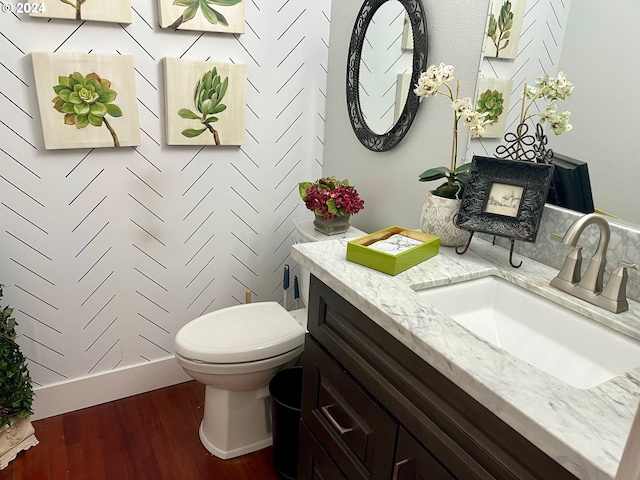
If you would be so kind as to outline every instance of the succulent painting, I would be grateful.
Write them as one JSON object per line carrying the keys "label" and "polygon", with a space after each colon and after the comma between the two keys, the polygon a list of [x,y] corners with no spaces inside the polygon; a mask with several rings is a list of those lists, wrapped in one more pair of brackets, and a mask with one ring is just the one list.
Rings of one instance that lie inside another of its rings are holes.
{"label": "succulent painting", "polygon": [[69,5],[75,9],[75,19],[77,20],[81,20],[82,18],[81,11],[82,5],[88,0],[59,0],[63,3]]}
{"label": "succulent painting", "polygon": [[500,10],[500,14],[497,21],[493,12],[490,16],[487,36],[490,37],[494,44],[496,49],[496,57],[499,58],[499,53],[509,45],[509,40],[511,33],[511,29],[513,26],[513,19],[514,15],[511,9],[511,1],[505,1]]}
{"label": "succulent painting", "polygon": [[94,72],[84,76],[77,71],[67,76],[58,76],[58,85],[53,87],[57,97],[52,99],[55,110],[64,114],[64,124],[69,125],[75,125],[78,130],[90,125],[98,127],[105,126],[108,130],[116,147],[120,146],[116,133],[108,121],[106,116],[117,117],[122,116],[122,110],[116,105],[112,103],[117,96],[117,92],[110,88],[112,83]]}
{"label": "succulent painting", "polygon": [[208,130],[212,133],[216,145],[220,145],[220,140],[218,132],[213,128],[211,124],[218,121],[216,115],[226,110],[227,106],[221,103],[227,91],[229,82],[227,76],[223,81],[217,71],[215,66],[213,69],[206,72],[197,82],[194,89],[194,105],[197,113],[187,108],[183,108],[178,111],[178,115],[182,118],[192,120],[199,120],[205,127],[198,129],[187,128],[181,132],[185,137],[192,138],[196,137]]}
{"label": "succulent painting", "polygon": [[503,113],[504,106],[503,108],[504,101],[503,94],[497,90],[488,89],[480,95],[477,102],[477,111],[480,113],[486,113],[485,120],[491,123],[495,123],[498,121],[498,117]]}
{"label": "succulent painting", "polygon": [[225,26],[229,26],[227,19],[218,11],[211,6],[233,6],[243,1],[241,0],[174,0],[172,5],[186,7],[181,16],[176,19],[168,28],[176,29],[184,23],[194,18],[199,9],[210,24],[218,24]]}

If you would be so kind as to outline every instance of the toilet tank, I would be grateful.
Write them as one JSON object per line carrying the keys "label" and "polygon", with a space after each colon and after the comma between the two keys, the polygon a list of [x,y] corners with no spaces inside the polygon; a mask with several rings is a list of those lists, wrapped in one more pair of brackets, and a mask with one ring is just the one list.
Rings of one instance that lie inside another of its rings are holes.
{"label": "toilet tank", "polygon": [[[313,223],[314,217],[308,218],[301,218],[293,220],[296,230],[293,235],[294,244],[321,241],[334,240],[344,238],[357,238],[366,235],[366,233],[352,226],[345,233],[332,235],[326,235],[315,230]],[[305,307],[308,305],[309,283],[310,272],[302,267],[299,289]]]}

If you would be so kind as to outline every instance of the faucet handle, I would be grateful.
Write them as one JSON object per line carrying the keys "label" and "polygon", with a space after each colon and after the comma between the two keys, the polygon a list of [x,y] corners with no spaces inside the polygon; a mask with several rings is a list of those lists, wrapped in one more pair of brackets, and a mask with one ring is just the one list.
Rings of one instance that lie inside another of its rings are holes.
{"label": "faucet handle", "polygon": [[612,300],[621,306],[615,313],[618,313],[624,311],[628,308],[628,303],[626,297],[626,287],[628,275],[626,270],[629,268],[638,269],[640,265],[633,263],[629,263],[620,261],[610,277],[606,286],[601,295],[606,298]]}
{"label": "faucet handle", "polygon": [[621,261],[619,261],[618,266],[624,268],[632,268],[636,270],[640,267],[638,264],[633,263],[629,263]]}

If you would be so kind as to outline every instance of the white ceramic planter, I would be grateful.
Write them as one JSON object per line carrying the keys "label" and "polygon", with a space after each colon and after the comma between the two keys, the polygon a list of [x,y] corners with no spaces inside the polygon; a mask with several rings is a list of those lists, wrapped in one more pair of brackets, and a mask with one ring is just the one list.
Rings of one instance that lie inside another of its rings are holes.
{"label": "white ceramic planter", "polygon": [[465,244],[469,238],[470,233],[456,227],[453,220],[460,208],[461,200],[451,199],[435,196],[433,192],[429,192],[423,205],[420,223],[422,231],[440,237],[442,246],[460,246]]}
{"label": "white ceramic planter", "polygon": [[5,468],[11,461],[15,459],[18,453],[38,444],[38,441],[35,436],[35,431],[29,419],[11,418],[11,425],[0,427],[0,470]]}

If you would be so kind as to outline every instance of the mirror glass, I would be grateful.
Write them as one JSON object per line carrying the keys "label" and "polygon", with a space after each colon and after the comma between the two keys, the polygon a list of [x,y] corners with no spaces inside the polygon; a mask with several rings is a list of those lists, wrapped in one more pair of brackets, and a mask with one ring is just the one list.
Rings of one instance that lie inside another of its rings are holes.
{"label": "mirror glass", "polygon": [[640,109],[640,95],[637,85],[637,79],[640,74],[640,63],[634,53],[640,45],[640,31],[637,27],[640,17],[640,3],[636,0],[622,0],[613,7],[611,3],[600,0],[572,0],[558,67],[575,86],[571,97],[564,101],[561,108],[571,111],[572,132],[553,138],[551,148],[556,152],[588,163],[595,208],[632,223],[640,225],[640,209],[637,202],[640,177],[640,143],[634,133],[637,129],[635,120]]}
{"label": "mirror glass", "polygon": [[419,107],[419,98],[409,94],[412,85],[416,83],[421,72],[426,68],[427,52],[426,22],[421,0],[364,0],[353,27],[347,60],[347,74],[346,89],[348,116],[356,137],[368,149],[379,152],[388,150],[396,146],[408,132]]}
{"label": "mirror glass", "polygon": [[376,134],[386,134],[395,124],[403,111],[410,88],[413,51],[413,38],[408,16],[402,4],[397,1],[388,1],[377,10],[366,30],[360,59],[359,94],[363,117],[369,128]]}

